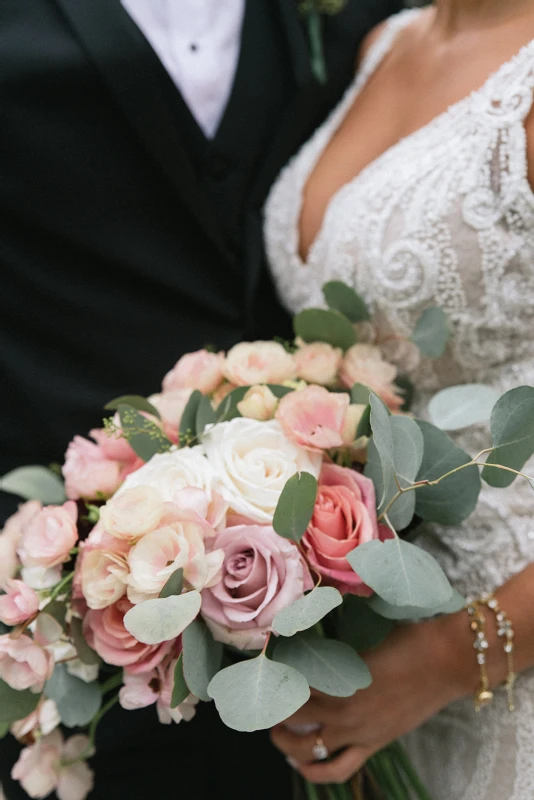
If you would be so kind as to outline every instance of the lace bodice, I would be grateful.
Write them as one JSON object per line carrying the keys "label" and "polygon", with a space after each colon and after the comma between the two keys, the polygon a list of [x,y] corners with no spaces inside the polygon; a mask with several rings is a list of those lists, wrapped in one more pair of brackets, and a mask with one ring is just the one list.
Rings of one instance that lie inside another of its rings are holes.
{"label": "lace bodice", "polygon": [[[381,326],[408,335],[425,306],[439,305],[447,312],[454,331],[448,353],[437,362],[423,361],[413,376],[418,392],[417,413],[422,415],[430,392],[456,383],[485,382],[503,391],[521,384],[534,384],[534,195],[528,181],[525,120],[532,107],[534,86],[534,40],[497,71],[479,89],[392,147],[333,195],[305,264],[299,256],[299,222],[304,189],[311,172],[365,84],[392,46],[399,31],[412,22],[421,10],[410,10],[391,18],[337,108],[284,170],[272,190],[265,209],[266,248],[282,302],[294,313],[307,306],[323,306],[322,284],[336,278],[353,286],[366,300]],[[534,797],[534,673],[524,675],[518,684],[519,706],[514,718],[505,717],[505,705],[498,702],[475,719],[469,702],[456,703],[411,738],[412,749],[438,800],[528,800]],[[484,489],[476,513],[458,529],[432,528],[426,541],[460,591],[473,594],[497,587],[534,560],[534,495],[526,483],[516,482],[509,491]],[[455,436],[458,444],[473,454],[489,443],[486,428],[474,428]],[[444,788],[446,763],[453,765]]]}

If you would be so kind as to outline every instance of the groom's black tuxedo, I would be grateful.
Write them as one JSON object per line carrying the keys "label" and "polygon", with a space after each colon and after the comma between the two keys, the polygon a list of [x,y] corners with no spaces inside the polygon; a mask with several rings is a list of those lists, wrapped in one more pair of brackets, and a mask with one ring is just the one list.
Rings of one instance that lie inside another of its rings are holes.
{"label": "groom's black tuxedo", "polygon": [[[98,425],[104,401],[126,392],[150,393],[181,354],[209,343],[224,348],[241,339],[286,333],[289,321],[277,301],[267,273],[262,244],[262,205],[278,171],[332,108],[351,79],[358,43],[371,26],[400,7],[398,0],[351,0],[340,14],[324,18],[324,40],[329,81],[321,87],[312,75],[306,28],[297,14],[297,0],[248,0],[240,59],[231,97],[215,140],[206,140],[161,63],[118,0],[0,0],[0,367],[2,375],[0,473],[21,463],[60,460],[70,437]],[[155,712],[120,713],[102,726],[97,760],[98,788],[90,797],[114,800],[164,798],[238,800],[284,796],[287,777],[261,735],[249,737],[225,731],[211,710],[203,708],[194,722],[171,728],[155,725]],[[9,800],[24,796],[6,777],[15,747],[5,739],[0,745],[0,765]]]}

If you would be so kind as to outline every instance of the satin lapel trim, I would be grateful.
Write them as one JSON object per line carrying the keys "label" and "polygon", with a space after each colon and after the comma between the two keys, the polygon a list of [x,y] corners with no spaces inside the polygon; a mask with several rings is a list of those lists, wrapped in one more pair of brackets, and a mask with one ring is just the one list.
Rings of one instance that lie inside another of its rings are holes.
{"label": "satin lapel trim", "polygon": [[150,45],[117,0],[55,0],[111,91],[118,105],[136,132],[145,148],[157,164],[166,179],[172,184],[188,211],[192,214],[214,244],[227,256],[228,252],[224,239],[212,222],[214,217],[198,182],[179,132],[177,120],[165,97],[162,87],[162,80],[171,80]]}

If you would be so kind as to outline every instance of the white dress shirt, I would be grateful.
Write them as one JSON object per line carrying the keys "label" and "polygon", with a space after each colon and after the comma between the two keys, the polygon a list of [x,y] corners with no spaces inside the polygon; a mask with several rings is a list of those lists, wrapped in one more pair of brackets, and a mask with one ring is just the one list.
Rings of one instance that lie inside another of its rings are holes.
{"label": "white dress shirt", "polygon": [[207,137],[211,138],[215,135],[230,96],[239,57],[242,26],[245,8],[245,0],[121,0],[123,6],[146,37],[179,90],[195,118]]}

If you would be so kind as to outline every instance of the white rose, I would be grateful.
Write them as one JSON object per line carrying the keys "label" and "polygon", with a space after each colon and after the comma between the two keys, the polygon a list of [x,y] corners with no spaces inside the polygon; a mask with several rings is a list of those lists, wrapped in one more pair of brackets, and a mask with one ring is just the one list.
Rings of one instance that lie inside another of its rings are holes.
{"label": "white rose", "polygon": [[298,472],[306,471],[318,477],[322,461],[322,454],[307,451],[289,441],[277,421],[260,422],[252,419],[238,418],[229,422],[221,423],[208,430],[204,437],[204,448],[209,461],[218,477],[218,490],[233,512],[255,522],[271,523],[281,493],[288,479]]}
{"label": "white rose", "polygon": [[175,502],[179,497],[178,493],[185,489],[192,488],[200,489],[207,493],[211,501],[215,474],[210,464],[203,454],[203,450],[201,446],[170,451],[166,453],[155,455],[150,461],[135,472],[129,475],[116,495],[120,495],[127,489],[142,486],[149,486],[158,489],[164,502]]}
{"label": "white rose", "polygon": [[235,346],[228,352],[224,366],[224,372],[227,379],[234,385],[243,386],[267,383],[280,384],[296,378],[296,366],[293,356],[287,352],[280,343],[258,341],[253,343],[244,342]]}

